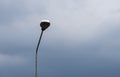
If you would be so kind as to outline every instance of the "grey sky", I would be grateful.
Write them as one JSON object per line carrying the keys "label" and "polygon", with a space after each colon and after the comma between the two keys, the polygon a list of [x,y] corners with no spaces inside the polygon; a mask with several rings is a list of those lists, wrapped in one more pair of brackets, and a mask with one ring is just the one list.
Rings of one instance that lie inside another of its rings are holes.
{"label": "grey sky", "polygon": [[120,17],[120,0],[16,0],[1,0],[0,3],[0,60],[0,77],[34,77],[34,57],[36,45],[38,41],[40,31],[39,24],[41,20],[45,18],[51,20],[51,27],[45,31],[41,44],[39,52],[39,76],[44,77],[101,77],[119,77],[120,75],[119,71],[120,71],[120,44],[120,21],[119,23]]}

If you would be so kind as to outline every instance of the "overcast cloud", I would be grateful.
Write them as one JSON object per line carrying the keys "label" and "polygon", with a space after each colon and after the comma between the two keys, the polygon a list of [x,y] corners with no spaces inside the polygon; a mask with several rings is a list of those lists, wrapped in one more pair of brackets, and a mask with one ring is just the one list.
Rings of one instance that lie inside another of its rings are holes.
{"label": "overcast cloud", "polygon": [[44,77],[101,77],[120,77],[120,40],[120,4],[120,0],[1,0],[0,3],[0,60],[0,77],[34,77],[34,58],[35,50],[38,40],[40,31],[39,24],[42,19],[50,19],[51,25],[44,33],[41,43],[39,55],[39,76]]}

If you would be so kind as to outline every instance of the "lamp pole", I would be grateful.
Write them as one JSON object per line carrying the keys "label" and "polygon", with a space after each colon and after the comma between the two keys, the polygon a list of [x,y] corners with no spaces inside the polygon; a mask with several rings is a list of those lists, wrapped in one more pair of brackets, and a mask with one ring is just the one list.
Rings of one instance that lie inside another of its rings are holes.
{"label": "lamp pole", "polygon": [[41,30],[42,30],[40,35],[38,43],[36,48],[35,57],[35,77],[38,77],[38,51],[41,40],[44,30],[46,30],[50,25],[50,24],[49,20],[42,20],[40,24]]}

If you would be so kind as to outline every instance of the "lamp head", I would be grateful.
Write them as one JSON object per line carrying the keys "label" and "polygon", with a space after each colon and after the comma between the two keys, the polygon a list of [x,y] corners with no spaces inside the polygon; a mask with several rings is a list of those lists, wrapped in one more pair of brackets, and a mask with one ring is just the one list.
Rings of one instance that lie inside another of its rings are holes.
{"label": "lamp head", "polygon": [[42,20],[40,24],[41,28],[42,31],[46,30],[50,25],[50,21],[48,20]]}

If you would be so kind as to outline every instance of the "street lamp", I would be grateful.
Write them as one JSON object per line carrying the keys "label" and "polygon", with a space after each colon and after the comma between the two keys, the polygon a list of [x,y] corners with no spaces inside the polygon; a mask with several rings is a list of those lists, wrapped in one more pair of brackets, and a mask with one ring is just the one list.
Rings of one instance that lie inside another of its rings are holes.
{"label": "street lamp", "polygon": [[44,32],[50,25],[50,24],[49,20],[42,20],[40,24],[41,29],[41,33],[39,39],[36,49],[35,58],[35,77],[37,77],[38,73],[37,68],[38,56],[38,51],[39,45],[43,34],[43,30]]}

